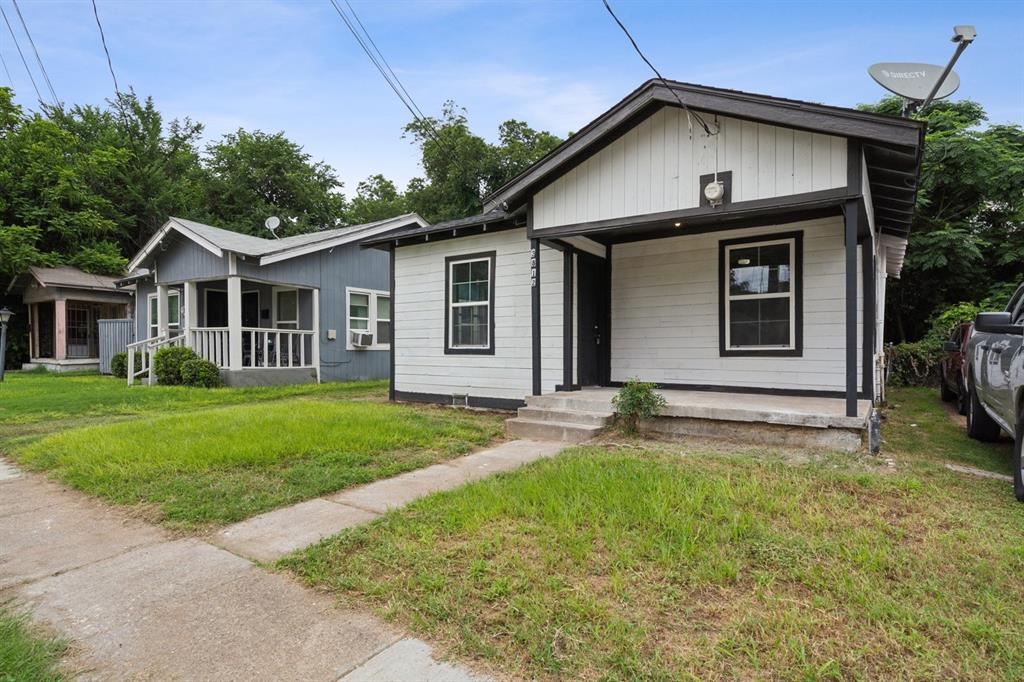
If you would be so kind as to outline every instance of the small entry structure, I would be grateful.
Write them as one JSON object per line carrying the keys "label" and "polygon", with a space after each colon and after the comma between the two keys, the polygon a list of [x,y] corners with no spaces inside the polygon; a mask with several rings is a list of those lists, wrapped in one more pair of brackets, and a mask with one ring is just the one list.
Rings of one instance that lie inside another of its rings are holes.
{"label": "small entry structure", "polygon": [[25,274],[14,279],[8,287],[9,294],[21,289],[23,302],[28,308],[29,330],[29,362],[24,364],[23,369],[42,367],[55,372],[80,371],[96,371],[100,369],[100,345],[99,320],[124,319],[131,315],[132,293],[116,287],[116,278],[91,274],[70,266],[53,268],[30,267]]}

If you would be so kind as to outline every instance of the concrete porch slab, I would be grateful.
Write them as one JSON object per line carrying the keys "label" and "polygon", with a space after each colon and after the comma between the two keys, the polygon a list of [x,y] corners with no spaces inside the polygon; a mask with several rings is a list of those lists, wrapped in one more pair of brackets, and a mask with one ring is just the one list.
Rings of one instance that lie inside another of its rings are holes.
{"label": "concrete porch slab", "polygon": [[223,529],[210,538],[211,542],[236,554],[255,560],[265,562],[274,561],[298,549],[314,544],[327,537],[350,527],[366,523],[378,517],[376,513],[318,498],[256,516]]}

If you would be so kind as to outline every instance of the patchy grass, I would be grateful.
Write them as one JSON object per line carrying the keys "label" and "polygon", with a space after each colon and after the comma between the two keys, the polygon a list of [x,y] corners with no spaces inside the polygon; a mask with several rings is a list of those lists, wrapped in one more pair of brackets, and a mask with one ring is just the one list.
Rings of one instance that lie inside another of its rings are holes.
{"label": "patchy grass", "polygon": [[264,511],[441,461],[488,442],[501,431],[501,418],[495,415],[357,401],[293,399],[175,413],[63,431],[12,446],[10,455],[27,468],[49,472],[52,476],[79,489],[122,505],[143,505],[158,512],[158,518],[171,527],[188,530],[233,522]]}
{"label": "patchy grass", "polygon": [[984,443],[967,437],[961,418],[951,406],[939,400],[937,388],[900,388],[890,392],[889,401],[891,407],[885,411],[887,423],[883,433],[883,447],[886,452],[895,452],[916,463],[938,465],[945,461],[960,463],[1004,474],[1012,474],[1012,441],[1005,437],[998,443]]}
{"label": "patchy grass", "polygon": [[[474,658],[506,674],[535,678],[628,679],[746,678],[869,679],[1019,679],[1024,677],[1024,506],[1015,502],[1007,484],[957,475],[928,460],[972,451],[976,466],[987,452],[970,448],[964,434],[929,422],[936,410],[921,392],[898,392],[884,433],[895,468],[864,457],[811,457],[806,463],[761,456],[764,449],[739,447],[727,458],[693,444],[642,448],[578,447],[549,460],[418,501],[367,526],[352,529],[281,562],[308,582],[356,603],[374,607],[390,619],[464,657]],[[991,462],[1003,457],[998,447],[987,453]]]}
{"label": "patchy grass", "polygon": [[[325,398],[386,397],[387,381],[346,382],[260,387],[209,389],[174,386],[127,386],[125,380],[94,374],[61,375],[56,373],[24,372],[9,372],[0,386],[0,422],[8,436],[18,431],[18,427],[74,420],[79,421],[112,416],[132,416],[182,410],[204,409],[218,406],[304,396]],[[22,432],[32,432],[26,428]]]}
{"label": "patchy grass", "polygon": [[0,682],[48,682],[63,679],[57,670],[58,659],[67,647],[64,642],[35,632],[29,625],[25,617],[0,605]]}

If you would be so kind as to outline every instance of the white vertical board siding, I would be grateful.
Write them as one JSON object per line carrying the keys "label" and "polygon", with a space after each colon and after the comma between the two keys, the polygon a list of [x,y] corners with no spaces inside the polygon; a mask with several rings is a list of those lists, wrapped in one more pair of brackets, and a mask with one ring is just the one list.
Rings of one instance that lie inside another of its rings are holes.
{"label": "white vertical board siding", "polygon": [[[679,384],[845,391],[845,257],[842,219],[838,217],[764,227],[619,244],[612,249],[612,319],[611,378],[615,382],[638,376],[642,380]],[[803,231],[803,357],[719,357],[719,240]],[[862,339],[862,288],[858,260],[858,347]],[[858,349],[858,387],[861,379],[860,363],[862,356]]]}
{"label": "white vertical board siding", "polygon": [[[505,399],[522,400],[532,392],[532,337],[530,277],[530,244],[524,228],[402,247],[394,251],[395,285],[395,341],[392,347],[395,358],[395,387],[398,391],[447,395],[458,394]],[[446,355],[444,351],[445,289],[445,257],[495,251],[494,355]],[[552,392],[562,381],[562,253],[542,246],[541,253],[542,387],[544,392]]]}
{"label": "white vertical board siding", "polygon": [[719,116],[720,134],[710,137],[696,123],[691,132],[685,112],[675,107],[663,107],[593,156],[534,195],[534,225],[536,229],[697,207],[699,203],[699,176],[716,171],[732,171],[732,202],[738,202],[843,187],[847,184],[846,139]]}

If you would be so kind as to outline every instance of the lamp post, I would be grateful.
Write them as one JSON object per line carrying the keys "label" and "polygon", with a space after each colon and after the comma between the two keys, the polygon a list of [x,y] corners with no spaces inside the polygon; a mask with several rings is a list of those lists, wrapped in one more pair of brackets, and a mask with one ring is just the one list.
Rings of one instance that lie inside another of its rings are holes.
{"label": "lamp post", "polygon": [[7,324],[13,313],[8,308],[4,307],[0,309],[0,383],[4,378],[4,374],[6,347]]}

